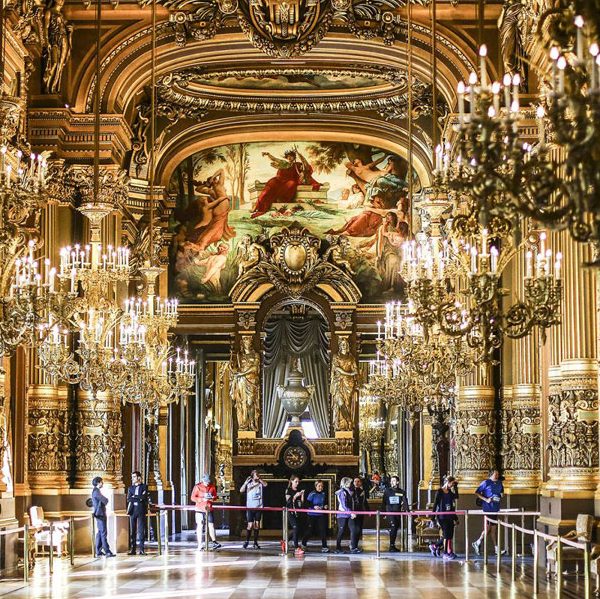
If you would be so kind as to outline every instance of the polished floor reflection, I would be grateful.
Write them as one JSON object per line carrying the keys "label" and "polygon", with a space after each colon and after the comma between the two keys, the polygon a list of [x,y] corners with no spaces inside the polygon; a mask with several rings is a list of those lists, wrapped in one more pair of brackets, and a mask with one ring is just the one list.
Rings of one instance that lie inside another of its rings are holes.
{"label": "polished floor reflection", "polygon": [[[29,586],[25,587],[21,581],[0,582],[0,594],[8,598],[151,599],[198,597],[215,597],[221,599],[356,599],[360,598],[377,599],[390,598],[413,599],[517,599],[533,596],[529,569],[520,573],[518,581],[512,587],[510,580],[510,563],[508,559],[501,580],[497,580],[493,561],[485,572],[481,561],[466,563],[460,560],[449,562],[430,558],[423,554],[376,558],[373,554],[349,555],[325,555],[308,552],[304,558],[279,557],[275,542],[264,542],[260,551],[242,550],[239,543],[227,543],[216,553],[196,553],[190,544],[170,546],[168,555],[122,556],[112,559],[77,558],[75,568],[69,568],[67,560],[57,560],[54,574],[50,579],[45,561],[40,563]],[[542,577],[539,599],[548,599],[556,597],[554,588]],[[572,580],[571,587],[563,596],[570,599],[584,597]]]}

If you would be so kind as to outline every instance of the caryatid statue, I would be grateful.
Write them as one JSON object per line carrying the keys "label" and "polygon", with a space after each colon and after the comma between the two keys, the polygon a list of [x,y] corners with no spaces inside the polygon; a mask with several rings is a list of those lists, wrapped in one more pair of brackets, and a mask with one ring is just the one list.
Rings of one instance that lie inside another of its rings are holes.
{"label": "caryatid statue", "polygon": [[259,403],[260,357],[252,346],[252,336],[246,335],[241,338],[241,347],[238,353],[233,355],[230,365],[232,375],[231,390],[232,402],[237,411],[238,431],[258,431],[260,411]]}
{"label": "caryatid statue", "polygon": [[354,402],[356,393],[358,372],[355,358],[350,352],[350,345],[347,338],[341,337],[338,343],[338,353],[334,355],[332,359],[331,380],[331,387],[330,387],[333,412],[333,422],[335,431],[352,431],[354,427]]}

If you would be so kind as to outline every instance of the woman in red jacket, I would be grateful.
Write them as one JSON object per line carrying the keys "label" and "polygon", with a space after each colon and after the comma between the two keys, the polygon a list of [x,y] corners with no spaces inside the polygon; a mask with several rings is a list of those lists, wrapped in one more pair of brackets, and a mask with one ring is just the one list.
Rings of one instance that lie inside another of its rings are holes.
{"label": "woman in red jacket", "polygon": [[215,485],[211,482],[209,474],[205,474],[202,478],[202,481],[196,484],[193,489],[191,496],[191,500],[195,505],[196,509],[195,514],[198,550],[204,549],[204,530],[205,520],[208,520],[208,529],[211,540],[208,548],[217,549],[222,546],[216,541],[216,537],[214,525],[214,517],[212,509],[213,500],[217,498],[217,491]]}

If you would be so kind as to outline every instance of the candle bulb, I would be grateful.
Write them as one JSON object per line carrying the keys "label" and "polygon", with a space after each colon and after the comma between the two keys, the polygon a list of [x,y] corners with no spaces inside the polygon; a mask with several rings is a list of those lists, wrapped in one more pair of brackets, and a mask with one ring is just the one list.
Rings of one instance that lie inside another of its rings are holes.
{"label": "candle bulb", "polygon": [[500,112],[500,89],[501,87],[499,82],[494,82],[492,85],[493,101],[493,105],[494,109],[497,114]]}
{"label": "candle bulb", "polygon": [[600,52],[600,48],[596,42],[595,42],[590,45],[589,52],[592,58],[591,60],[590,77],[590,87],[592,91],[596,90],[598,78],[597,77],[597,70],[595,62]]}
{"label": "candle bulb", "polygon": [[504,75],[503,80],[504,97],[505,107],[509,111],[511,102],[510,99],[510,87],[512,79],[509,73]]}
{"label": "candle bulb", "polygon": [[498,256],[499,254],[498,249],[494,246],[493,245],[490,249],[491,261],[490,265],[491,271],[494,275],[496,273],[497,267]]}
{"label": "candle bulb", "polygon": [[487,54],[487,46],[484,44],[482,44],[479,50],[480,62],[480,74],[481,86],[482,90],[485,90],[487,83],[487,77],[486,70],[485,61]]}
{"label": "candle bulb", "polygon": [[581,15],[577,15],[574,20],[574,23],[577,29],[576,32],[576,53],[578,62],[583,62],[583,57],[584,47],[583,40],[583,32],[584,20]]}
{"label": "candle bulb", "polygon": [[457,85],[458,99],[459,122],[462,126],[464,119],[464,101],[465,85],[462,80]]}
{"label": "candle bulb", "polygon": [[477,82],[477,76],[475,72],[472,72],[469,77],[469,90],[470,112],[472,116],[475,111],[475,86]]}
{"label": "candle bulb", "polygon": [[567,64],[566,60],[564,56],[560,56],[557,61],[558,73],[558,93],[563,95],[564,91],[565,75],[565,71]]}
{"label": "candle bulb", "polygon": [[561,266],[562,254],[561,252],[557,252],[556,256],[555,269],[555,277],[557,281],[559,281],[561,277]]}
{"label": "candle bulb", "polygon": [[519,88],[521,81],[520,75],[517,73],[513,76],[512,81],[513,86],[512,93],[512,105],[517,104],[517,110],[518,112],[519,96]]}
{"label": "candle bulb", "polygon": [[545,232],[541,232],[539,237],[540,239],[540,247],[541,247],[540,251],[541,255],[545,255],[545,248],[546,234]]}
{"label": "candle bulb", "polygon": [[471,274],[475,275],[477,272],[477,250],[474,246],[471,249]]}

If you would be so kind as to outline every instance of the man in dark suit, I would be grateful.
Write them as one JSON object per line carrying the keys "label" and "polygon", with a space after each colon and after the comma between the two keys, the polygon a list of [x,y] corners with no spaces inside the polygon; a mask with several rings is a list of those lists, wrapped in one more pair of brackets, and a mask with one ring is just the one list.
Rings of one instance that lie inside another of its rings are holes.
{"label": "man in dark suit", "polygon": [[95,556],[98,557],[102,556],[111,557],[115,555],[110,549],[107,537],[107,520],[106,507],[109,500],[100,492],[103,485],[103,481],[101,477],[95,477],[92,482],[93,486],[92,499],[93,516],[96,521],[97,532],[96,537],[96,541]]}
{"label": "man in dark suit", "polygon": [[127,497],[127,512],[129,516],[130,528],[130,532],[129,555],[136,555],[136,541],[139,548],[139,555],[145,555],[144,547],[146,528],[146,517],[148,509],[148,486],[142,482],[142,477],[139,471],[132,472],[132,485],[128,488]]}

